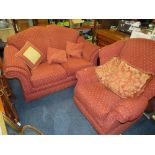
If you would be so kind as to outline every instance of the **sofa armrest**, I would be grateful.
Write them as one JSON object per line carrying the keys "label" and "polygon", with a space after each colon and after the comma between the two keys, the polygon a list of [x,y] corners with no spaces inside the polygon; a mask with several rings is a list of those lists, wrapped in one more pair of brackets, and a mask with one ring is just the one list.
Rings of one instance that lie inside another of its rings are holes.
{"label": "sofa armrest", "polygon": [[88,82],[97,82],[98,80],[97,75],[96,77],[95,68],[96,68],[94,65],[93,67],[89,67],[81,70],[76,73],[76,77],[78,80],[78,82],[85,82],[83,83]]}
{"label": "sofa armrest", "polygon": [[116,118],[120,123],[124,123],[130,121],[132,121],[136,119],[143,113],[146,108],[148,104],[148,100],[147,98],[143,96],[139,96],[139,97],[127,99],[122,101],[113,111],[113,113],[115,113]]}
{"label": "sofa armrest", "polygon": [[100,49],[99,54],[100,61],[100,65],[104,64],[105,63],[113,57],[119,56],[120,53],[125,44],[125,40],[120,40],[122,41],[118,41],[110,45],[108,45]]}
{"label": "sofa armrest", "polygon": [[28,77],[32,76],[31,75],[30,71],[27,65],[19,58],[14,55],[18,52],[18,48],[17,50],[14,46],[9,45],[5,47],[4,52],[4,61],[3,66],[4,74],[6,74],[6,72],[11,70],[12,72],[14,68],[15,73],[16,72],[18,71],[18,72],[22,71],[22,74],[24,71],[24,74]]}
{"label": "sofa armrest", "polygon": [[99,52],[99,47],[97,45],[93,44],[90,42],[86,40],[82,37],[79,37],[78,42],[80,43],[84,43],[83,56],[83,58],[94,64],[97,64],[97,60]]}

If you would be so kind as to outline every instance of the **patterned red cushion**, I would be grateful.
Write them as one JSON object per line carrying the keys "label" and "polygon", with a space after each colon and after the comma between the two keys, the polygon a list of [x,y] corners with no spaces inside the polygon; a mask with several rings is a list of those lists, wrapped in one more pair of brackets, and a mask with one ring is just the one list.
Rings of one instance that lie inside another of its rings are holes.
{"label": "patterned red cushion", "polygon": [[28,41],[27,41],[20,51],[17,53],[16,52],[16,56],[22,59],[31,69],[36,67],[41,63],[43,56],[41,51],[31,43]]}
{"label": "patterned red cushion", "polygon": [[81,58],[82,57],[82,53],[84,45],[83,43],[74,43],[67,41],[66,46],[66,51],[68,56],[70,57]]}
{"label": "patterned red cushion", "polygon": [[49,46],[47,53],[47,58],[48,64],[57,63],[62,63],[67,62],[67,58],[66,51],[64,50],[54,48],[50,47]]}

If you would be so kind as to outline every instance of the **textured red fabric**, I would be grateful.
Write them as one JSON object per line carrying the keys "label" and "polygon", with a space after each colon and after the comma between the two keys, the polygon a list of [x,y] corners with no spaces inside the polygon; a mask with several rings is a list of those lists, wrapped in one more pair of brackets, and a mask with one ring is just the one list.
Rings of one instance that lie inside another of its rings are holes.
{"label": "textured red fabric", "polygon": [[92,83],[93,82],[99,82],[99,81],[96,75],[95,68],[97,67],[94,66],[92,67],[88,67],[79,71],[76,73],[76,78],[79,80],[77,81],[83,83],[88,82],[86,83],[90,82]]}
{"label": "textured red fabric", "polygon": [[46,31],[47,35],[48,33],[49,45],[51,47],[65,50],[66,48],[66,41],[69,41],[75,43],[77,42],[78,36],[79,36],[77,31],[73,29],[66,28],[61,26],[52,25],[48,25],[50,26],[47,26]]}
{"label": "textured red fabric", "polygon": [[126,42],[122,50],[121,49],[120,57],[128,62],[137,68],[138,68],[144,71],[155,75],[155,45],[155,41],[150,40],[146,39],[131,39],[127,41]]}
{"label": "textured red fabric", "polygon": [[119,105],[113,110],[118,113],[117,114],[116,116],[118,121],[121,121],[119,122],[124,123],[128,121],[132,121],[139,117],[144,111],[146,108],[148,104],[148,101],[146,97],[145,99],[145,97],[141,95],[141,96],[134,98],[130,99],[132,98],[123,101],[119,103]]}
{"label": "textured red fabric", "polygon": [[49,83],[61,80],[65,78],[67,78],[67,76],[66,72],[62,67],[62,66],[58,64],[54,64],[50,65],[47,63],[43,63],[41,64],[36,68],[32,70],[31,75],[32,73],[31,79],[32,85],[35,87],[39,87],[40,85],[44,85]]}
{"label": "textured red fabric", "polygon": [[[152,80],[148,83],[143,93],[138,97],[130,99],[123,99],[113,93],[109,90],[104,87],[99,81],[96,76],[94,67],[89,67],[91,68],[86,68],[82,70],[78,71],[76,76],[78,80],[77,84],[74,91],[74,99],[76,103],[79,108],[84,114],[100,134],[119,134],[121,133],[141,117],[148,104],[148,100],[155,96],[155,79],[153,75]],[[152,72],[154,71],[154,67],[152,64],[155,58],[152,49],[154,49],[155,42],[148,40],[134,39],[124,41],[120,41],[108,46],[102,48],[99,54],[100,59],[103,64],[115,56],[121,56],[124,60],[128,62],[132,65],[139,68],[145,71]],[[149,55],[145,53],[145,50],[150,54],[147,59],[146,56]],[[142,61],[143,63],[139,62],[138,63],[138,59]],[[129,48],[132,54],[128,51],[128,47]],[[133,46],[130,44],[133,40]],[[143,54],[141,56],[141,50]],[[133,54],[135,51],[136,55]],[[143,45],[141,46],[142,41]],[[132,64],[132,60],[134,63]],[[136,59],[134,57],[135,55]]]}
{"label": "textured red fabric", "polygon": [[20,58],[16,57],[15,58],[15,54],[18,52],[18,48],[17,50],[14,46],[6,46],[4,50],[4,60],[3,69],[5,70],[7,68],[11,67],[15,67],[20,68],[24,70],[30,75],[31,75],[28,67],[27,66]]}
{"label": "textured red fabric", "polygon": [[83,43],[74,43],[67,41],[66,44],[66,52],[68,56],[68,57],[81,58],[82,57],[82,53],[84,45]]}
{"label": "textured red fabric", "polygon": [[41,51],[43,52],[43,59],[45,62],[46,58],[46,53],[47,49],[49,46],[49,42],[47,37],[48,37],[46,33],[46,28],[44,27],[39,26],[35,26],[33,27],[18,33],[8,38],[7,42],[9,45],[13,45],[14,46],[19,50],[23,47],[26,42],[29,41]]}
{"label": "textured red fabric", "polygon": [[111,109],[113,109],[121,99],[121,98],[113,93],[98,82],[94,82],[90,83],[84,82],[86,83],[82,83],[79,87],[79,85],[76,86],[75,91],[77,97],[83,102],[83,106],[96,118],[97,118],[97,121],[104,120],[104,119]]}
{"label": "textured red fabric", "polygon": [[78,39],[78,43],[83,43],[84,45],[83,51],[82,52],[83,58],[93,63],[97,59],[99,50],[99,47],[89,42],[82,37],[80,36]]}
{"label": "textured red fabric", "polygon": [[[16,78],[20,80],[24,93],[26,101],[30,101],[40,97],[62,89],[70,86],[75,84],[76,82],[75,74],[79,69],[84,68],[93,64],[96,64],[98,54],[98,50],[90,52],[91,54],[91,59],[87,60],[85,59],[79,60],[75,60],[75,62],[69,62],[68,64],[59,66],[58,64],[54,67],[47,65],[47,51],[48,47],[66,50],[66,42],[68,41],[76,43],[79,37],[78,32],[72,29],[58,26],[54,25],[51,25],[46,27],[36,26],[21,32],[9,38],[8,39],[8,47],[5,47],[4,56],[4,73],[7,78]],[[22,62],[21,59],[15,57],[15,55],[24,45],[28,40],[41,51],[43,52],[43,64],[41,64],[31,73],[27,65]],[[94,45],[94,47],[98,47]],[[84,51],[89,52],[90,51]],[[57,72],[60,71],[60,73]]]}
{"label": "textured red fabric", "polygon": [[110,45],[108,45],[100,49],[99,55],[100,61],[100,65],[104,64],[105,63],[111,59],[113,57],[117,57],[119,56],[121,51],[125,44],[125,41],[123,40],[119,41],[118,41]]}
{"label": "textured red fabric", "polygon": [[92,66],[93,65],[89,62],[83,59],[73,58],[68,58],[68,61],[66,63],[62,63],[63,68],[65,69],[68,75],[72,75],[76,73],[77,71],[86,67]]}
{"label": "textured red fabric", "polygon": [[48,64],[57,63],[63,63],[67,62],[67,58],[66,51],[64,50],[62,50],[54,48],[49,47],[47,53],[47,58]]}
{"label": "textured red fabric", "polygon": [[[43,53],[36,47],[31,43],[30,43],[28,40],[22,48],[21,48],[19,52],[17,52],[15,56],[18,57],[24,61],[24,63],[28,65],[31,69],[37,67],[42,61],[43,57]],[[29,47],[31,47],[37,51],[41,56],[35,64],[34,64],[27,58],[23,55],[24,53]]]}

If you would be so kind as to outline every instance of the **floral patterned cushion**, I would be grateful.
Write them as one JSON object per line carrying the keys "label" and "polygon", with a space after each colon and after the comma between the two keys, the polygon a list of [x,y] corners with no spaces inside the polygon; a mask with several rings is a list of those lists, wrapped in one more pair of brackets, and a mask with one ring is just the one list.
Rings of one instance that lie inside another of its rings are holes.
{"label": "floral patterned cushion", "polygon": [[131,66],[125,61],[117,57],[113,57],[112,59],[103,65],[97,67],[96,69],[96,73],[102,84],[104,84],[104,86],[108,88],[116,94],[123,98],[134,97],[139,95],[143,92],[147,82],[151,77],[152,76]]}

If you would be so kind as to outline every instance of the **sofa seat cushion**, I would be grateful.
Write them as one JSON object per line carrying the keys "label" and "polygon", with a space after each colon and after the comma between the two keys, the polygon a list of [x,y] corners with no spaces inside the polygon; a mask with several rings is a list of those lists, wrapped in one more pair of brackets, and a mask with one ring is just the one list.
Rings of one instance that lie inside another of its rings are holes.
{"label": "sofa seat cushion", "polygon": [[47,62],[45,63],[40,64],[37,68],[33,69],[31,73],[32,73],[31,80],[33,86],[36,87],[40,87],[42,85],[54,82],[67,78],[67,76],[66,72],[61,65],[57,64],[55,64],[49,65]]}
{"label": "sofa seat cushion", "polygon": [[62,64],[62,65],[66,71],[69,76],[74,74],[79,70],[83,68],[84,68],[94,65],[86,60],[77,58],[68,58],[68,61],[67,62]]}
{"label": "sofa seat cushion", "polygon": [[97,81],[97,82],[90,83],[80,84],[80,83],[76,85],[75,92],[76,96],[83,104],[83,105],[88,112],[89,113],[97,120],[101,122],[103,122],[103,121],[108,114],[115,106],[119,104],[119,103],[122,99],[120,97],[109,90]]}

